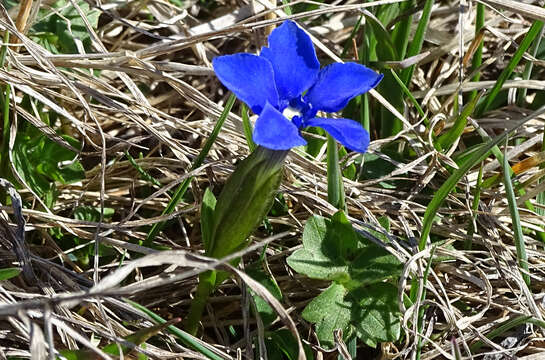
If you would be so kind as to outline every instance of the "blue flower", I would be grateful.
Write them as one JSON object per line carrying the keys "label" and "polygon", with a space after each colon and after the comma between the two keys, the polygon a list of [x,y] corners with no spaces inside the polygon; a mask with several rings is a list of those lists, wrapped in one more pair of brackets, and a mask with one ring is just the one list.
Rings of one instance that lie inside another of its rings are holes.
{"label": "blue flower", "polygon": [[214,70],[220,81],[259,116],[256,122],[253,137],[254,142],[266,148],[274,150],[288,150],[296,146],[306,145],[306,141],[300,134],[299,130],[309,126],[321,127],[347,148],[362,153],[366,151],[369,143],[369,133],[357,122],[350,119],[339,118],[335,119],[316,117],[318,111],[336,112],[345,107],[352,98],[366,92],[376,86],[383,77],[363,65],[352,63],[334,63],[321,69],[310,37],[292,21],[285,21],[282,25],[274,30],[269,37],[269,47],[263,47],[259,56],[245,53],[216,57],[213,61]]}

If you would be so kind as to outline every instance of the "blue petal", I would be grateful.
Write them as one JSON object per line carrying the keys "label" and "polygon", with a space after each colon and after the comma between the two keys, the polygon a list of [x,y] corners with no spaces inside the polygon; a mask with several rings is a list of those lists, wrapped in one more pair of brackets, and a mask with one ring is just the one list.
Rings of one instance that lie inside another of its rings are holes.
{"label": "blue petal", "polygon": [[256,55],[242,53],[237,54],[217,57],[213,59],[213,65],[216,75],[225,87],[234,93],[237,97],[248,105],[254,113],[259,114],[267,101],[273,106],[277,107],[279,102],[278,95],[274,82],[274,76],[273,69],[269,61]]}
{"label": "blue petal", "polygon": [[347,148],[357,152],[363,153],[367,150],[370,140],[369,133],[363,128],[361,124],[351,119],[339,118],[338,119],[322,118],[317,117],[306,121],[305,126],[314,126],[323,128],[325,130],[338,141]]}
{"label": "blue petal", "polygon": [[292,21],[287,20],[272,32],[268,39],[269,43],[269,47],[263,47],[260,55],[270,61],[273,67],[276,85],[281,100],[288,101],[300,95],[310,87],[314,83],[319,72],[320,65],[318,60],[310,37]]}
{"label": "blue petal", "polygon": [[256,122],[253,135],[254,142],[266,148],[274,150],[287,150],[297,146],[306,145],[305,139],[300,136],[298,128],[289,120],[285,117],[276,109],[268,103],[266,103],[264,108]]}
{"label": "blue petal", "polygon": [[362,65],[354,63],[334,63],[322,69],[319,74],[316,82],[306,95],[305,99],[316,109],[328,112],[335,112],[340,110],[345,107],[352,98],[368,91],[374,87],[379,83],[383,76]]}

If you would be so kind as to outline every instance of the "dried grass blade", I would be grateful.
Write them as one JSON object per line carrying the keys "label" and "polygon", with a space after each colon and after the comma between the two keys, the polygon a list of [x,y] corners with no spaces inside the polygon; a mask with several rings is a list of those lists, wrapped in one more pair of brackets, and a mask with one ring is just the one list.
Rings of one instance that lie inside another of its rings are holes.
{"label": "dried grass blade", "polygon": [[422,250],[426,247],[426,243],[430,234],[436,213],[443,201],[445,199],[465,173],[475,165],[485,159],[489,152],[500,143],[505,140],[510,132],[514,131],[527,122],[544,113],[545,113],[545,105],[528,116],[517,122],[516,124],[503,134],[484,143],[478,151],[477,151],[456,170],[443,184],[438,190],[429,204],[424,215],[419,245],[419,249]]}
{"label": "dried grass blade", "polygon": [[[201,166],[218,136],[221,129],[236,99],[235,95],[231,94],[224,108],[223,112],[217,121],[212,132],[206,142],[202,150],[192,164],[191,171]],[[172,198],[163,212],[162,215],[167,215],[173,212],[188,188],[190,184],[192,177],[185,179],[176,190]],[[160,223],[155,223],[152,227],[144,243],[145,246],[150,246],[157,235],[161,230],[164,225],[164,221]]]}

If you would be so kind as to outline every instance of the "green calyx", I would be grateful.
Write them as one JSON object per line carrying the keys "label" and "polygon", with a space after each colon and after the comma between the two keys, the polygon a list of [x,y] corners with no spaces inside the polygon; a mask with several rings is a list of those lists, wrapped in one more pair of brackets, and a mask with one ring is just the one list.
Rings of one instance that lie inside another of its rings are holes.
{"label": "green calyx", "polygon": [[[252,154],[240,163],[225,185],[217,200],[208,188],[205,193],[201,210],[201,230],[206,256],[220,259],[244,248],[248,245],[248,238],[262,220],[271,207],[277,190],[281,181],[283,163],[289,151],[278,151],[257,147]],[[201,273],[199,277],[199,284],[186,319],[183,326],[189,334],[196,334],[200,320],[209,296],[219,284],[228,278],[229,273],[212,270]],[[232,260],[231,264],[236,264],[239,260]]]}
{"label": "green calyx", "polygon": [[248,238],[270,209],[281,181],[283,163],[289,151],[279,151],[258,147],[254,152],[240,163],[225,185],[220,195],[215,203],[210,199],[211,193],[207,194],[209,201],[203,202],[203,212],[208,212],[209,221],[203,221],[202,229],[206,255],[215,258],[222,258],[246,247],[248,243]]}

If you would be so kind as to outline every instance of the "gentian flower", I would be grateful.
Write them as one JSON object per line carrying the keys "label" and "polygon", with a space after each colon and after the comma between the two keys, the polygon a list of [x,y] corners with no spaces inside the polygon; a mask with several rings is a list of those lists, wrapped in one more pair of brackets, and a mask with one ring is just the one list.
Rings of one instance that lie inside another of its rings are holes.
{"label": "gentian flower", "polygon": [[[323,128],[342,144],[352,150],[364,153],[369,145],[369,134],[358,122],[348,119],[333,119],[317,117],[318,111],[335,112],[343,109],[352,98],[369,90],[378,84],[382,76],[363,66],[355,63],[336,63],[326,66],[321,71],[310,37],[292,21],[286,21],[269,35],[269,47],[263,47],[259,56],[245,53],[216,57],[213,61],[214,70],[221,82],[258,115],[253,135],[253,141],[259,145],[247,158],[240,162],[225,184],[217,200],[203,201],[202,213],[207,215],[207,220],[202,224],[205,253],[208,257],[221,258],[247,247],[249,237],[270,209],[281,181],[283,163],[290,149],[296,146],[305,145],[306,141],[300,134],[300,130],[311,125]],[[184,325],[187,332],[195,334],[207,300],[211,292],[229,276],[225,273],[211,270],[200,274],[198,287]],[[232,265],[239,261],[233,260]]]}
{"label": "gentian flower", "polygon": [[321,69],[310,37],[292,21],[287,20],[269,35],[269,47],[263,47],[259,55],[244,53],[216,57],[213,61],[214,70],[220,81],[259,116],[255,124],[253,139],[255,143],[271,150],[286,150],[306,144],[306,140],[300,135],[300,130],[309,126],[316,126],[325,130],[347,148],[361,153],[365,152],[369,143],[369,133],[357,122],[352,119],[315,117],[319,111],[331,113],[343,109],[352,98],[366,92],[376,86],[383,76],[362,65],[354,63],[334,63]]}

